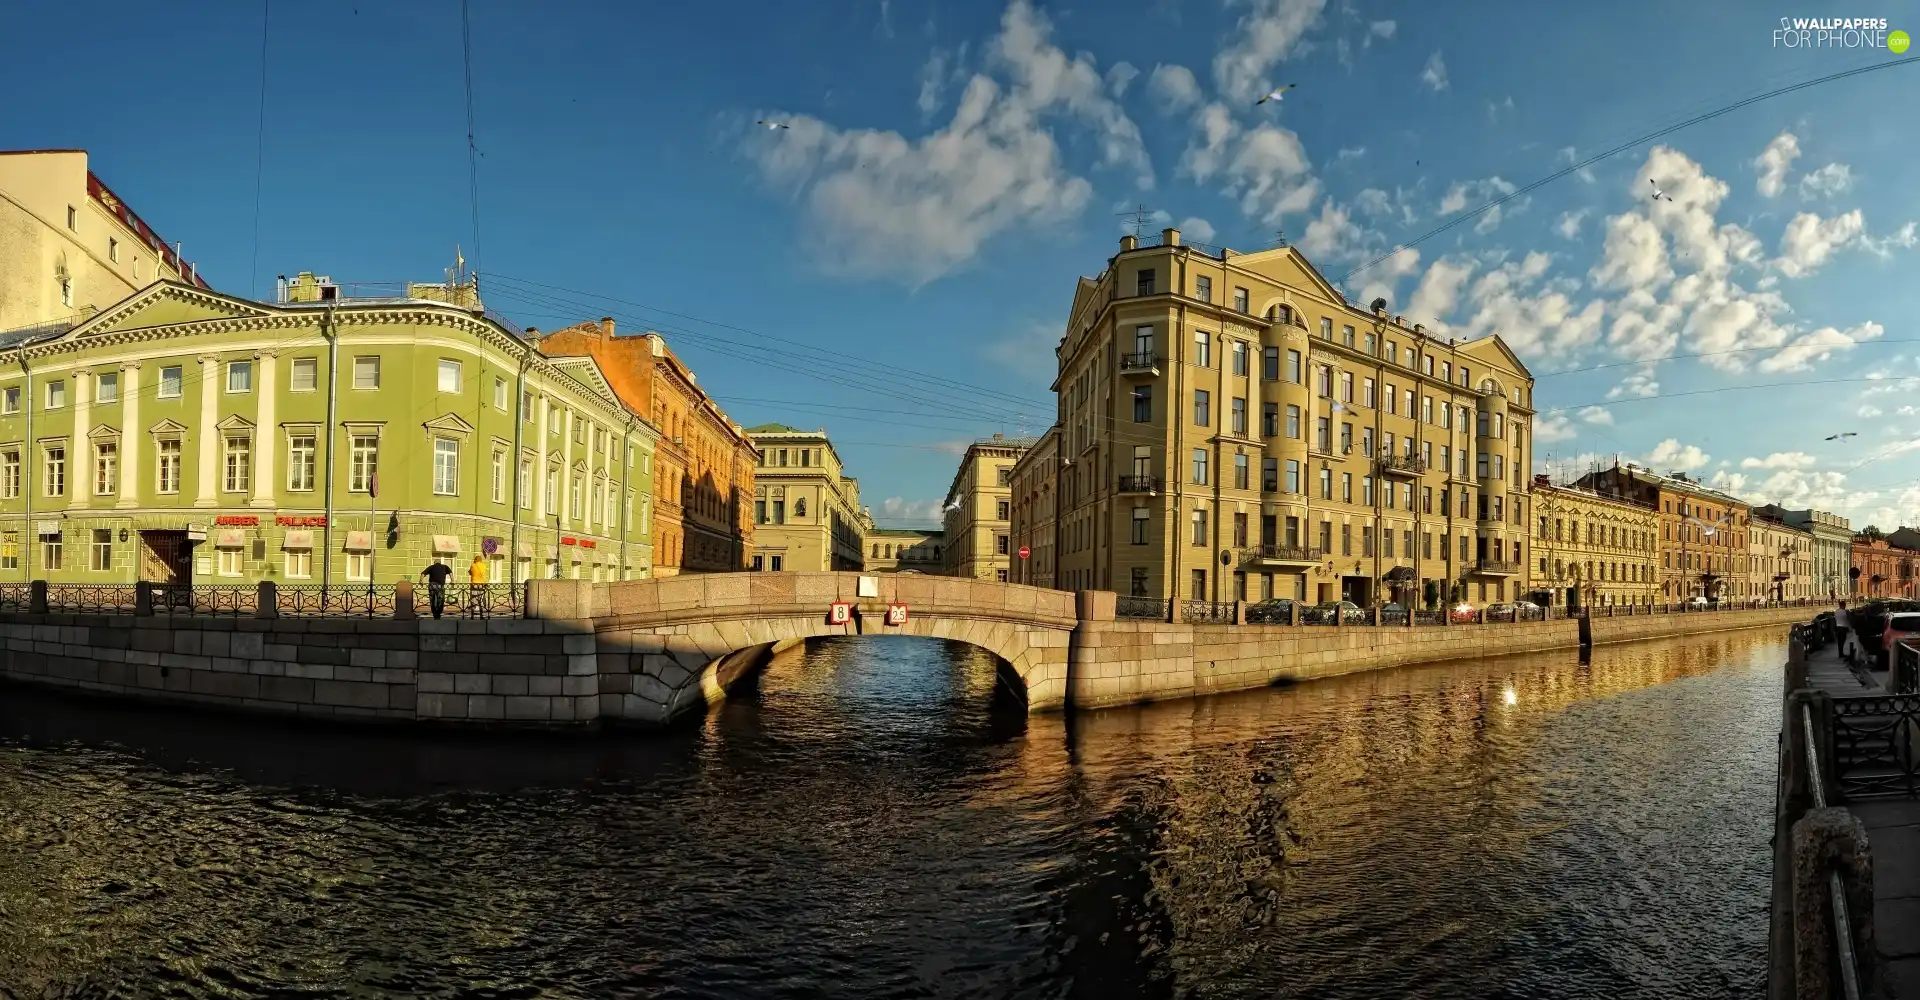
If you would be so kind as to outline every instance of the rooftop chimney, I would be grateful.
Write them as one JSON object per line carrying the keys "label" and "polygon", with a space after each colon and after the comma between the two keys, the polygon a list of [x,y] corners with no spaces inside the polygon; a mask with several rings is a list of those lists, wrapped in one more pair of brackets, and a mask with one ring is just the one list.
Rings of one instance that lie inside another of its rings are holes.
{"label": "rooftop chimney", "polygon": [[615,320],[611,317],[603,317],[601,320],[601,334],[604,339],[612,339],[615,335]]}
{"label": "rooftop chimney", "polygon": [[1163,246],[1176,246],[1180,245],[1180,234],[1177,229],[1169,227],[1162,230]]}
{"label": "rooftop chimney", "polygon": [[1130,251],[1137,248],[1137,237],[1131,234],[1121,236],[1120,243],[1120,248],[1122,252]]}
{"label": "rooftop chimney", "polygon": [[525,328],[525,334],[528,339],[536,339],[539,335],[539,331],[537,327],[529,326]]}
{"label": "rooftop chimney", "polygon": [[1412,329],[1417,334],[1424,334],[1424,324],[1416,323]]}

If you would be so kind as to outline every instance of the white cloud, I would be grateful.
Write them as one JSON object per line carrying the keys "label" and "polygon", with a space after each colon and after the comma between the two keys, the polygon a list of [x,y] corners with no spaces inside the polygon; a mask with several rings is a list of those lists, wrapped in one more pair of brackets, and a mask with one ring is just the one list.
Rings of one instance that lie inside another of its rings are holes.
{"label": "white cloud", "polygon": [[1202,108],[1196,119],[1196,134],[1182,157],[1180,171],[1201,183],[1218,177],[1226,194],[1239,199],[1243,213],[1266,222],[1276,222],[1286,215],[1306,211],[1320,189],[1299,136],[1283,127],[1266,122],[1247,130],[1238,123],[1224,104],[1214,103]]}
{"label": "white cloud", "polygon": [[1893,249],[1910,249],[1920,243],[1920,226],[1910,220],[1892,234],[1884,238],[1875,238],[1863,233],[1859,240],[1860,245],[1866,250],[1884,258],[1890,256]]}
{"label": "white cloud", "polygon": [[1535,290],[1553,263],[1551,254],[1532,252],[1519,261],[1509,261],[1483,274],[1472,286],[1468,296],[1475,313],[1458,331],[1469,340],[1497,332],[1522,357],[1566,355],[1599,341],[1606,305],[1597,298],[1578,308],[1564,291],[1551,283]]}
{"label": "white cloud", "polygon": [[1555,228],[1563,238],[1572,240],[1577,238],[1583,221],[1589,213],[1585,208],[1577,211],[1563,212],[1556,223]]}
{"label": "white cloud", "polygon": [[943,504],[940,498],[910,501],[900,496],[893,496],[883,500],[875,514],[876,520],[937,524],[943,519]]}
{"label": "white cloud", "polygon": [[1849,350],[1861,342],[1877,338],[1884,333],[1884,327],[1871,320],[1844,331],[1826,327],[1799,335],[1786,344],[1781,351],[1761,361],[1758,366],[1760,370],[1769,372],[1800,371],[1810,369],[1812,362],[1827,360],[1834,352]]}
{"label": "white cloud", "polygon": [[1390,20],[1377,20],[1370,23],[1363,46],[1370,46],[1374,38],[1389,40],[1394,37],[1397,27],[1397,21]]}
{"label": "white cloud", "polygon": [[1793,162],[1800,154],[1797,138],[1791,132],[1783,131],[1769,142],[1761,154],[1751,162],[1758,173],[1756,188],[1761,195],[1771,198],[1780,195],[1785,189],[1785,180]]}
{"label": "white cloud", "polygon": [[1577,418],[1586,423],[1597,425],[1612,426],[1615,422],[1612,412],[1604,407],[1596,406],[1589,406],[1582,409],[1576,414]]}
{"label": "white cloud", "polygon": [[1186,110],[1199,104],[1202,100],[1202,92],[1192,72],[1184,66],[1173,64],[1162,64],[1155,67],[1149,78],[1147,89],[1158,101],[1162,109],[1170,113]]}
{"label": "white cloud", "polygon": [[[1567,146],[1558,150],[1558,157],[1570,166],[1581,161],[1574,146]],[[1585,183],[1592,184],[1598,180],[1590,167],[1582,167],[1575,172],[1575,176]]]}
{"label": "white cloud", "polygon": [[1400,280],[1419,271],[1421,255],[1417,248],[1396,248],[1398,252],[1391,254],[1365,271],[1366,279],[1360,289],[1359,302],[1370,302],[1377,298],[1385,298],[1391,303],[1396,300],[1395,291]]}
{"label": "white cloud", "polygon": [[1871,404],[1863,404],[1856,411],[1856,416],[1863,419],[1868,419],[1880,416],[1884,413],[1880,408]]}
{"label": "white cloud", "polygon": [[1807,469],[1818,463],[1814,457],[1803,452],[1775,452],[1763,458],[1749,457],[1742,460],[1740,464],[1742,468],[1753,469]]}
{"label": "white cloud", "polygon": [[1846,164],[1830,163],[1814,171],[1803,175],[1799,183],[1801,198],[1831,197],[1845,192],[1852,186],[1852,178],[1850,169]]}
{"label": "white cloud", "polygon": [[1452,313],[1458,303],[1462,289],[1477,267],[1473,260],[1457,257],[1444,257],[1436,260],[1430,265],[1409,302],[1406,315],[1437,330],[1445,330],[1445,318]]}
{"label": "white cloud", "polygon": [[1624,398],[1650,398],[1659,394],[1659,384],[1655,378],[1653,366],[1649,365],[1645,370],[1633,372],[1626,376],[1606,394],[1609,400]]}
{"label": "white cloud", "polygon": [[1323,201],[1320,215],[1309,222],[1302,237],[1295,244],[1311,260],[1349,260],[1358,258],[1364,251],[1362,244],[1364,233],[1352,220],[1348,212],[1336,205],[1332,198]]}
{"label": "white cloud", "polygon": [[1895,411],[1897,415],[1904,416],[1911,416],[1920,415],[1920,408],[1912,405],[1902,405]]}
{"label": "white cloud", "polygon": [[1185,238],[1202,243],[1212,244],[1216,233],[1214,228],[1207,220],[1197,217],[1189,217],[1181,222],[1177,227]]}
{"label": "white cloud", "polygon": [[1468,207],[1470,202],[1476,206],[1482,202],[1513,193],[1517,188],[1512,184],[1497,175],[1483,179],[1454,182],[1443,197],[1438,210],[1441,215],[1449,215],[1462,211]]}
{"label": "white cloud", "polygon": [[1600,287],[1628,291],[1651,292],[1666,284],[1673,276],[1663,235],[1652,221],[1635,211],[1608,218],[1601,262],[1588,271],[1590,278]]}
{"label": "white cloud", "polygon": [[1446,89],[1449,84],[1446,67],[1441,52],[1436,50],[1428,59],[1420,75],[1421,82],[1435,92]]}
{"label": "white cloud", "polygon": [[1488,100],[1485,105],[1489,122],[1498,123],[1503,116],[1510,116],[1514,109],[1514,102],[1510,95],[1499,101]]}
{"label": "white cloud", "polygon": [[944,89],[947,85],[950,72],[949,65],[950,55],[945,50],[935,49],[921,69],[920,86],[917,104],[923,116],[931,116],[939,110],[944,98]]}
{"label": "white cloud", "polygon": [[1560,413],[1542,413],[1537,416],[1533,423],[1533,436],[1536,443],[1550,443],[1572,439],[1578,436],[1578,431],[1570,417]]}
{"label": "white cloud", "polygon": [[1296,53],[1305,51],[1304,36],[1320,23],[1326,0],[1245,0],[1252,9],[1240,18],[1232,34],[1233,42],[1216,55],[1213,65],[1216,86],[1228,99],[1249,104],[1267,89],[1270,83],[1266,75],[1275,65]]}
{"label": "white cloud", "polygon": [[1046,119],[1062,118],[1089,131],[1099,141],[1101,164],[1131,169],[1141,184],[1152,182],[1138,128],[1110,98],[1090,56],[1069,57],[1048,41],[1049,24],[1023,0],[1008,6],[989,58],[1006,83],[983,72],[970,77],[947,126],[917,139],[876,129],[844,129],[805,115],[783,116],[792,128],[772,135],[756,131],[745,147],[768,181],[791,188],[804,202],[812,258],[830,272],[866,277],[887,275],[920,284],[938,278],[967,262],[989,238],[1011,229],[1059,222],[1078,213],[1092,196],[1090,183],[1066,170]]}
{"label": "white cloud", "polygon": [[1825,263],[1834,252],[1858,240],[1864,231],[1863,214],[1858,208],[1824,220],[1814,213],[1798,213],[1788,224],[1780,240],[1780,256],[1773,264],[1781,273],[1790,278],[1802,277],[1812,273]]}
{"label": "white cloud", "polygon": [[1058,360],[1054,352],[1061,338],[1061,332],[1057,326],[1036,320],[1025,323],[1003,338],[985,345],[984,352],[988,358],[1033,381],[1043,383],[1050,382],[1058,369]]}
{"label": "white cloud", "polygon": [[1711,457],[1695,445],[1682,446],[1677,439],[1667,438],[1657,445],[1649,456],[1648,465],[1657,471],[1666,470],[1691,472],[1707,465]]}
{"label": "white cloud", "polygon": [[1343,162],[1361,157],[1365,155],[1366,151],[1366,147],[1341,147],[1336,154],[1336,162]]}
{"label": "white cloud", "polygon": [[1385,216],[1392,212],[1392,203],[1391,196],[1383,190],[1376,188],[1368,188],[1361,191],[1353,199],[1354,206],[1363,213],[1373,217]]}

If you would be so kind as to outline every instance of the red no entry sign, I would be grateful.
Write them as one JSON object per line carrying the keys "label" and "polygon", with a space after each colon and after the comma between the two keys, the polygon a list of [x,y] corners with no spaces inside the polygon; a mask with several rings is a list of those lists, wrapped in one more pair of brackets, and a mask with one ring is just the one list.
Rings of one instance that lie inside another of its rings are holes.
{"label": "red no entry sign", "polygon": [[1030,547],[1024,545],[1019,548],[1018,553],[1019,558],[1024,560],[1029,558],[1031,553]]}

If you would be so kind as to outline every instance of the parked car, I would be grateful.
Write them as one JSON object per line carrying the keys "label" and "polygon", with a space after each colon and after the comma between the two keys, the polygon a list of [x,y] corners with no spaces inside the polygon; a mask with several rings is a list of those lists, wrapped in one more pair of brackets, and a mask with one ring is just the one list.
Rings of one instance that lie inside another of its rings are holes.
{"label": "parked car", "polygon": [[1705,609],[1709,607],[1710,603],[1706,597],[1697,595],[1685,602],[1686,606],[1692,609]]}
{"label": "parked car", "polygon": [[1892,612],[1887,615],[1885,626],[1882,633],[1882,648],[1888,655],[1887,662],[1890,668],[1892,664],[1891,655],[1896,643],[1901,639],[1920,638],[1920,612]]}
{"label": "parked car", "polygon": [[1519,611],[1529,614],[1536,614],[1543,610],[1541,606],[1530,601],[1523,600],[1514,602],[1514,607]]}
{"label": "parked car", "polygon": [[1246,610],[1247,623],[1286,624],[1290,623],[1292,610],[1296,602],[1292,599],[1280,598],[1273,598],[1250,604]]}
{"label": "parked car", "polygon": [[1310,621],[1315,624],[1333,624],[1337,622],[1344,624],[1363,624],[1367,619],[1367,613],[1357,605],[1349,601],[1332,601],[1325,602],[1310,609]]}
{"label": "parked car", "polygon": [[1449,620],[1455,623],[1471,623],[1476,621],[1476,609],[1470,604],[1463,602],[1452,607],[1449,613]]}

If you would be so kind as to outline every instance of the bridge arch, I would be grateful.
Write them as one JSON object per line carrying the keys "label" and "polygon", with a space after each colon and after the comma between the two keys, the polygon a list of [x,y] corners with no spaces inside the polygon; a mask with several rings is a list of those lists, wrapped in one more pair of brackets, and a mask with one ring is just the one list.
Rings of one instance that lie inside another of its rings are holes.
{"label": "bridge arch", "polygon": [[[733,573],[691,575],[594,585],[587,614],[595,620],[594,649],[603,717],[659,724],[712,705],[762,668],[778,646],[818,636],[910,635],[959,641],[984,649],[1002,661],[1001,673],[1034,711],[1057,709],[1065,705],[1070,638],[1079,620],[1073,593],[992,581],[907,574],[809,573]],[[834,624],[829,609],[837,601],[852,605],[851,622]],[[908,606],[905,625],[887,625],[886,612],[892,604]],[[870,582],[869,596],[860,596],[862,579]]]}

